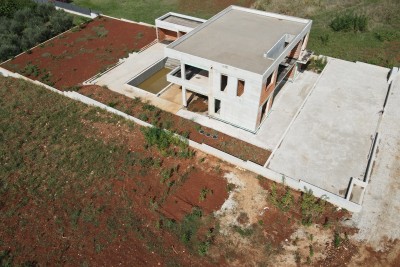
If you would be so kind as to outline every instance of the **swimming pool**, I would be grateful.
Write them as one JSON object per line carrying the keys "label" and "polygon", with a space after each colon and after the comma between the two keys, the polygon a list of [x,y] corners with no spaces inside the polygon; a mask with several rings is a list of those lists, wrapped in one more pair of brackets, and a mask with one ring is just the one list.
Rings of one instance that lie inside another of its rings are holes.
{"label": "swimming pool", "polygon": [[172,70],[165,67],[166,58],[151,66],[128,82],[128,85],[138,88],[156,95],[160,93],[163,89],[170,85],[170,82],[167,81],[167,74]]}

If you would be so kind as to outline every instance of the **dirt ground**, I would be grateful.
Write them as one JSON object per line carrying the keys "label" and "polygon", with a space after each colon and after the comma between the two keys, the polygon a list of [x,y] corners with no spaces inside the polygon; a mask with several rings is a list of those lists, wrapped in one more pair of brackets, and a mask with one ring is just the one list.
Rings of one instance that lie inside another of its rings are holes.
{"label": "dirt ground", "polygon": [[203,143],[245,160],[249,160],[261,165],[265,163],[271,152],[267,150],[260,148],[209,128],[200,125],[194,122],[164,111],[155,108],[153,109],[139,100],[135,100],[102,87],[94,85],[92,86],[85,86],[79,89],[79,93],[87,96],[100,102],[113,107],[126,113],[157,126],[180,133],[199,143]]}
{"label": "dirt ground", "polygon": [[138,50],[150,43],[156,39],[156,33],[153,27],[130,23],[104,17],[99,17],[88,23],[76,27],[54,39],[43,44],[1,65],[2,67],[14,72],[17,72],[32,79],[41,81],[60,89],[65,89],[79,84],[118,62],[119,59],[125,57],[130,53]]}

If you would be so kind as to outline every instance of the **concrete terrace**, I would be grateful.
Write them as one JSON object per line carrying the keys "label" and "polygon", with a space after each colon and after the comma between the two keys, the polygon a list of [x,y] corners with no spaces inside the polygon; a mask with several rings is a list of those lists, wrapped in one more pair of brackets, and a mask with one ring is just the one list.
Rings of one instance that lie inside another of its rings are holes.
{"label": "concrete terrace", "polygon": [[376,130],[387,91],[387,76],[389,69],[363,63],[356,63],[335,59],[330,59],[324,71],[304,106],[285,136],[282,142],[272,156],[267,167],[275,171],[296,179],[300,179],[327,191],[343,197],[345,196],[351,177],[363,179],[367,164],[370,150]]}
{"label": "concrete terrace", "polygon": [[281,15],[273,14],[273,16],[267,16],[265,12],[249,11],[245,9],[234,8],[236,9],[228,9],[226,13],[220,13],[190,33],[171,45],[170,47],[178,51],[202,58],[217,62],[262,75],[274,61],[265,57],[264,54],[269,50],[286,34],[297,36],[305,29],[310,21]]}

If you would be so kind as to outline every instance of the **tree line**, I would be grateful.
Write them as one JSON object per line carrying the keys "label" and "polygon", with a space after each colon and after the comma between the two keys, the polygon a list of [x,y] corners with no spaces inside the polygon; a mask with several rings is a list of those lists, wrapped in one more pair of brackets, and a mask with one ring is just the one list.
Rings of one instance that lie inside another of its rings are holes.
{"label": "tree line", "polygon": [[57,11],[53,5],[49,4],[37,4],[30,0],[0,0],[0,62],[4,61],[24,51],[27,51],[34,46],[72,27],[73,25],[73,17],[63,11]]}

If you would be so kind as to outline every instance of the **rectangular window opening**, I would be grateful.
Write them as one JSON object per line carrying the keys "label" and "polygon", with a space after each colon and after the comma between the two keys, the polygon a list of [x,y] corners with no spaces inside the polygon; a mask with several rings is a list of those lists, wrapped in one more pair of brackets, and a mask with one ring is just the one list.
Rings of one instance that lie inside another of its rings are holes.
{"label": "rectangular window opening", "polygon": [[217,99],[215,99],[215,103],[214,104],[215,108],[214,111],[216,114],[220,114],[221,105],[221,101]]}
{"label": "rectangular window opening", "polygon": [[241,80],[238,80],[237,89],[237,96],[240,96],[244,93],[245,81]]}
{"label": "rectangular window opening", "polygon": [[221,91],[225,91],[226,87],[227,87],[228,77],[225,75],[221,74],[221,78],[220,89]]}
{"label": "rectangular window opening", "polygon": [[268,78],[266,84],[266,90],[271,83],[272,81],[273,72]]}

